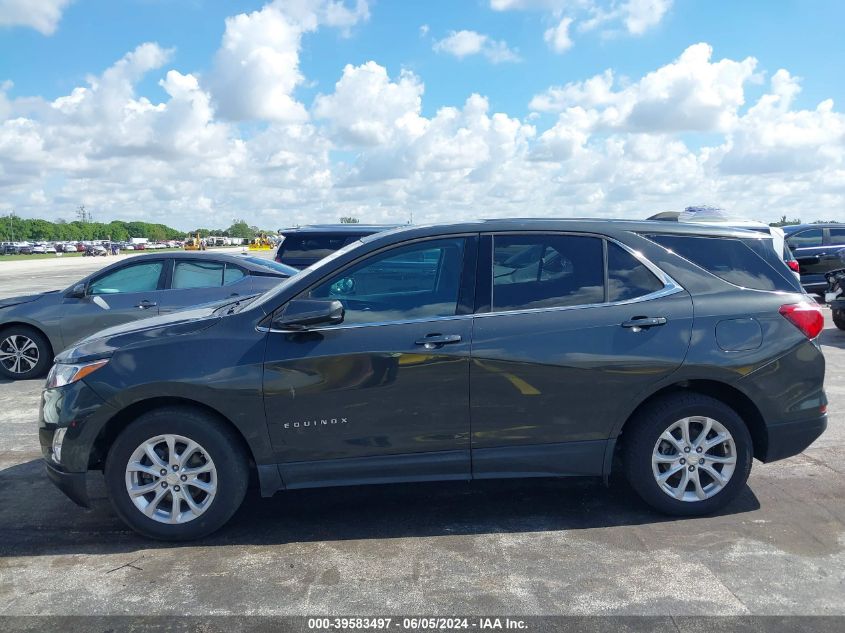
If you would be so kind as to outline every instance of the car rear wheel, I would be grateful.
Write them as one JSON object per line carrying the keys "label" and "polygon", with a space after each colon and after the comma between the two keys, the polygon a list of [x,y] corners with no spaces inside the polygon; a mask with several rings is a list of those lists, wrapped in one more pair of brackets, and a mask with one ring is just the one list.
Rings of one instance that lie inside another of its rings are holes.
{"label": "car rear wheel", "polygon": [[52,363],[52,350],[49,342],[43,334],[31,328],[20,326],[14,326],[0,332],[0,375],[9,379],[16,380],[37,378],[46,374]]}
{"label": "car rear wheel", "polygon": [[841,330],[845,330],[845,310],[833,309],[831,312],[833,321],[836,327]]}
{"label": "car rear wheel", "polygon": [[203,537],[222,527],[241,505],[246,492],[249,476],[247,460],[238,437],[229,427],[204,412],[187,407],[166,407],[143,414],[126,428],[113,443],[106,458],[105,477],[109,496],[117,514],[134,530],[150,538],[179,541]]}
{"label": "car rear wheel", "polygon": [[753,454],[751,437],[745,424],[735,411],[720,401],[701,394],[674,394],[648,404],[628,423],[623,442],[623,456],[626,474],[630,484],[649,505],[666,514],[690,516],[712,513],[730,502],[745,484],[750,473]]}

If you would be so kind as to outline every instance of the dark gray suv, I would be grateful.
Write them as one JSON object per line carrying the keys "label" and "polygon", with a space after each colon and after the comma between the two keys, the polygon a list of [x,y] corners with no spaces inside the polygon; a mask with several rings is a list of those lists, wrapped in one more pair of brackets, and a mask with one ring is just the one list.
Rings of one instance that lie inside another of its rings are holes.
{"label": "dark gray suv", "polygon": [[617,463],[641,497],[660,512],[694,516],[722,509],[745,485],[754,458],[767,462],[799,453],[822,433],[827,423],[823,357],[816,339],[824,324],[821,314],[762,234],[659,222],[504,220],[392,230],[352,243],[265,294],[113,328],[81,342],[58,356],[43,392],[40,437],[48,475],[70,498],[86,506],[86,472],[102,468],[114,509],[135,531],[159,539],[198,538],[222,526],[241,505],[253,469],[263,496],[294,488],[394,482],[589,475],[608,476]]}

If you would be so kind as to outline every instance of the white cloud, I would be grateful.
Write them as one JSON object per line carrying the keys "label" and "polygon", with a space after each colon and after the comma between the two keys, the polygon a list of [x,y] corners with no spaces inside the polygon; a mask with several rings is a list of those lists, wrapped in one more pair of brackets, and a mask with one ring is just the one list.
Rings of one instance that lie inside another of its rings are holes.
{"label": "white cloud", "polygon": [[569,31],[570,25],[578,18],[580,32],[587,32],[602,27],[604,36],[611,36],[623,27],[628,34],[639,36],[659,24],[671,8],[674,0],[490,0],[491,9],[499,11],[530,10],[546,13],[555,24],[544,31],[544,39],[551,48],[559,53],[568,50],[573,44]]}
{"label": "white cloud", "polygon": [[570,37],[569,29],[573,21],[573,18],[564,17],[557,25],[546,30],[544,34],[544,40],[555,52],[560,53],[567,51],[572,47],[573,43]]}
{"label": "white cloud", "polygon": [[354,8],[347,7],[342,1],[326,0],[279,0],[257,11],[228,18],[222,43],[216,57],[214,69],[209,78],[209,85],[220,115],[231,120],[264,120],[280,122],[301,122],[307,119],[306,109],[292,94],[304,79],[299,69],[299,54],[303,34],[316,30],[322,24],[346,30],[358,22],[369,17],[368,3],[363,0],[358,0]]}
{"label": "white cloud", "polygon": [[649,29],[659,24],[672,5],[672,0],[629,0],[621,6],[622,17],[629,33],[636,35],[640,35]]}
{"label": "white cloud", "polygon": [[23,26],[32,28],[45,35],[52,35],[56,30],[65,8],[70,4],[71,0],[0,0],[0,26]]}
{"label": "white cloud", "polygon": [[646,75],[638,81],[614,91],[615,77],[610,69],[583,82],[572,82],[563,86],[550,88],[531,99],[530,106],[533,110],[545,112],[560,112],[576,105],[595,109],[596,128],[636,131],[664,132],[669,131],[729,131],[735,123],[738,109],[744,104],[744,84],[753,77],[757,62],[753,57],[739,62],[727,59],[711,62],[712,48],[701,42],[686,49],[677,60]]}
{"label": "white cloud", "polygon": [[[769,220],[784,214],[810,219],[841,216],[845,201],[845,118],[829,99],[811,107],[800,106],[800,81],[784,69],[773,73],[760,98],[749,99],[748,86],[758,78],[757,60],[714,59],[709,44],[694,44],[673,61],[639,77],[620,78],[613,70],[551,88],[533,98],[531,108],[555,116],[520,117],[494,110],[485,96],[477,93],[435,111],[426,108],[424,81],[440,81],[404,70],[391,74],[377,61],[345,66],[312,102],[302,100],[298,118],[254,110],[261,124],[243,127],[216,111],[220,96],[210,78],[171,67],[172,51],[156,43],[145,43],[55,100],[13,96],[9,82],[0,83],[0,199],[26,217],[68,217],[82,201],[100,218],[141,218],[185,228],[228,225],[235,216],[268,228],[354,216],[370,222],[404,222],[412,211],[417,222],[504,216],[569,216],[644,217],[657,210],[677,209],[704,199],[743,215]],[[286,4],[285,21],[305,25],[310,14],[319,26],[329,15],[304,2]],[[165,96],[152,99],[140,90],[156,80]],[[354,13],[338,13],[331,18],[338,26],[355,23]],[[689,132],[706,132],[706,143],[689,141]],[[293,98],[299,76],[285,94]]]}
{"label": "white cloud", "polygon": [[417,116],[421,108],[421,99],[424,89],[423,85],[413,73],[404,70],[397,82],[391,82],[385,68],[371,61],[357,67],[346,65],[341,78],[335,86],[335,92],[330,95],[318,95],[313,106],[316,119],[330,119],[333,130],[342,144],[355,145],[384,145],[393,139],[395,131]]}
{"label": "white cloud", "polygon": [[494,63],[521,61],[519,55],[508,47],[507,42],[494,40],[488,36],[471,30],[462,30],[460,31],[453,31],[446,37],[434,43],[433,48],[436,52],[440,52],[452,55],[460,59],[469,56],[481,54]]}

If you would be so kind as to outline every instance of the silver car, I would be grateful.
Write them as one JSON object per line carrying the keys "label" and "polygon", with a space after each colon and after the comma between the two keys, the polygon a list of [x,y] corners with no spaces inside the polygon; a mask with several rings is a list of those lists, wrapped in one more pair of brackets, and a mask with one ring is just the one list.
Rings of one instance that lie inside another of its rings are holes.
{"label": "silver car", "polygon": [[263,292],[299,271],[289,266],[251,256],[182,252],[132,257],[101,269],[64,290],[0,299],[0,377],[16,380],[39,377],[49,370],[55,355],[80,339],[105,328],[210,302]]}

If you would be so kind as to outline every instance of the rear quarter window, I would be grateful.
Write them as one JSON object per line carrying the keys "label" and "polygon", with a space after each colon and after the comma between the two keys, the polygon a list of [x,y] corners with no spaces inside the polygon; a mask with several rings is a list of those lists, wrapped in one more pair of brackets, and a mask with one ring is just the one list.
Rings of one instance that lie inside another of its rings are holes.
{"label": "rear quarter window", "polygon": [[657,243],[719,278],[741,287],[759,290],[793,292],[801,292],[800,285],[781,259],[776,255],[767,240],[678,235],[667,235],[653,234],[644,236]]}

